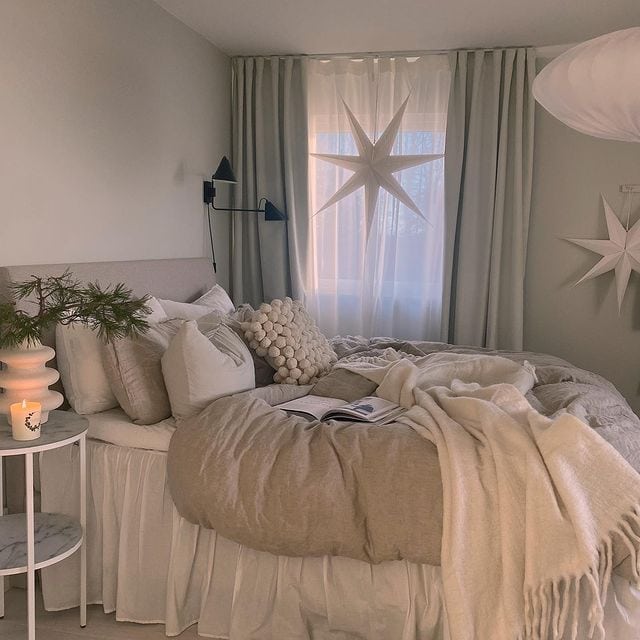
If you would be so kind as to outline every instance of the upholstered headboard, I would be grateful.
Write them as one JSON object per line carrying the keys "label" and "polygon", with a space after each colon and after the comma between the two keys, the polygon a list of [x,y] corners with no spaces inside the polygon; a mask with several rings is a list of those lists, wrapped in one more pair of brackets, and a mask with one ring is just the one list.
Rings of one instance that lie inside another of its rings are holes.
{"label": "upholstered headboard", "polygon": [[[132,289],[134,295],[141,296],[149,293],[157,297],[183,302],[194,300],[215,284],[215,277],[211,262],[205,258],[187,258],[183,259],[171,259],[43,265],[32,265],[0,267],[0,299],[7,299],[9,295],[7,285],[11,282],[23,281],[32,276],[60,275],[68,268],[77,279],[84,282],[97,281],[103,286],[123,282]],[[43,336],[43,343],[54,346],[53,332]],[[21,308],[28,311],[30,304],[22,303]]]}

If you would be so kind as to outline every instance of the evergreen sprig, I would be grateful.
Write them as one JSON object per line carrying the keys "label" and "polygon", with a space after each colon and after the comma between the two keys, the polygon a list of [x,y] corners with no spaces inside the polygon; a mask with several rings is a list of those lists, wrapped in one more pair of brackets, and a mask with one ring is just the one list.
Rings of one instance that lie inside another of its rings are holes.
{"label": "evergreen sprig", "polygon": [[82,284],[67,270],[60,276],[41,277],[33,276],[27,281],[10,284],[11,295],[16,301],[24,300],[35,307],[33,315],[15,307],[15,303],[9,302],[0,303],[0,347],[14,347],[23,343],[33,344],[39,341],[43,331],[56,323],[67,324],[80,321],[95,330],[100,338],[106,341],[144,333],[148,327],[146,316],[151,312],[147,306],[148,296],[141,298],[134,297],[131,290],[122,283],[103,288],[96,282]]}

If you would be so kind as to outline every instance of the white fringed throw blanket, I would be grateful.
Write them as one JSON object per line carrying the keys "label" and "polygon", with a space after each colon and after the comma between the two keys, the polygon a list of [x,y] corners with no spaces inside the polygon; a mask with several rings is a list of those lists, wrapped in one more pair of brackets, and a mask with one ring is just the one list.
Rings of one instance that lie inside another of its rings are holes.
{"label": "white fringed throw blanket", "polygon": [[536,380],[533,370],[497,356],[438,354],[410,361],[390,351],[384,357],[342,365],[379,383],[378,395],[411,408],[401,420],[437,446],[443,482],[444,514],[441,558],[445,605],[452,640],[502,640],[576,638],[579,628],[588,630],[589,637],[604,637],[603,608],[615,558],[621,548],[630,556],[633,579],[638,583],[638,553],[640,549],[640,477],[610,445],[576,417],[563,413],[552,421],[533,409],[524,396]]}

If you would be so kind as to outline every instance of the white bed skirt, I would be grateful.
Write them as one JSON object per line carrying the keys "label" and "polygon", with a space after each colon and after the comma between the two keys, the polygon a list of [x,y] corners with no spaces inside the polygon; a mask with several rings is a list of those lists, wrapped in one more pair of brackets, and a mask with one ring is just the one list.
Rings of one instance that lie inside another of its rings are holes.
{"label": "white bed skirt", "polygon": [[[167,636],[176,635],[196,622],[200,636],[238,640],[363,640],[448,640],[449,636],[442,602],[440,568],[401,561],[373,565],[341,557],[289,558],[252,550],[187,522],[177,512],[169,494],[166,479],[166,453],[88,441],[88,602],[103,605],[105,612],[115,612],[117,620],[144,623],[165,623]],[[79,478],[78,448],[74,445],[41,454],[42,510],[77,515]],[[616,579],[607,604],[607,639],[632,640],[640,637],[640,594],[621,579]],[[79,559],[74,556],[41,572],[45,609],[58,610],[79,606]]]}
{"label": "white bed skirt", "polygon": [[[197,621],[200,636],[238,640],[297,639],[306,638],[339,640],[355,638],[371,640],[446,638],[441,606],[439,568],[394,561],[375,566],[344,558],[288,558],[252,550],[187,522],[177,513],[169,494],[166,479],[166,453],[128,448],[88,441],[88,602],[103,604],[105,612],[116,612],[117,620],[147,623],[165,623],[167,635],[176,635]],[[68,447],[44,453],[41,459],[42,489],[42,510],[78,515],[78,447]],[[47,610],[59,610],[79,605],[79,559],[75,556],[42,572],[43,597]]]}

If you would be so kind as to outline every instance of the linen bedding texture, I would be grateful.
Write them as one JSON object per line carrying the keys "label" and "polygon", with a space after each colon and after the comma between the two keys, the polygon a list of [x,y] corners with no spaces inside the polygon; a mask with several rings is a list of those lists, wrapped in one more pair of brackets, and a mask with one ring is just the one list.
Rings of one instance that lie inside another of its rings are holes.
{"label": "linen bedding texture", "polygon": [[143,336],[119,339],[103,346],[104,367],[111,387],[121,407],[136,424],[146,425],[156,423],[172,415],[179,420],[202,408],[205,404],[222,395],[246,390],[256,386],[251,356],[243,341],[226,324],[234,325],[231,314],[234,310],[233,304],[222,287],[216,285],[193,303],[181,303],[168,300],[150,298],[155,317],[171,317],[172,319],[151,323],[149,329]]}
{"label": "linen bedding texture", "polygon": [[[123,338],[104,344],[93,330],[80,324],[56,327],[58,362],[65,394],[73,409],[79,414],[93,414],[120,406],[134,423],[142,425],[154,424],[171,416],[171,402],[163,374],[161,359],[184,322],[197,318],[199,329],[207,335],[210,343],[208,353],[218,349],[215,372],[210,366],[207,372],[211,380],[212,392],[207,401],[224,393],[244,390],[255,385],[247,372],[236,387],[228,382],[237,378],[237,370],[242,361],[251,360],[248,350],[238,337],[222,325],[229,324],[238,333],[240,325],[231,318],[235,308],[227,293],[218,284],[192,303],[183,303],[151,297],[148,304],[151,313],[147,316],[150,328],[144,335],[133,338]],[[184,415],[184,403],[178,413]]]}
{"label": "linen bedding texture", "polygon": [[118,401],[110,386],[101,358],[102,343],[95,331],[80,323],[73,323],[68,325],[57,324],[55,332],[57,364],[67,401],[76,413],[83,415],[96,413],[117,407]]}
{"label": "linen bedding texture", "polygon": [[173,437],[168,451],[168,479],[174,502],[183,517],[248,546],[280,555],[342,555],[374,563],[402,558],[415,562],[442,565],[445,606],[453,640],[577,637],[579,612],[585,609],[591,637],[602,636],[603,607],[613,570],[635,584],[639,583],[640,516],[640,423],[617,392],[605,380],[552,357],[517,353],[497,355],[427,343],[405,343],[348,338],[333,343],[340,360],[332,373],[318,384],[326,394],[332,378],[339,378],[343,394],[352,375],[358,374],[377,386],[377,394],[410,409],[398,424],[381,427],[361,424],[306,422],[245,394],[217,399],[196,416],[184,421]]}

